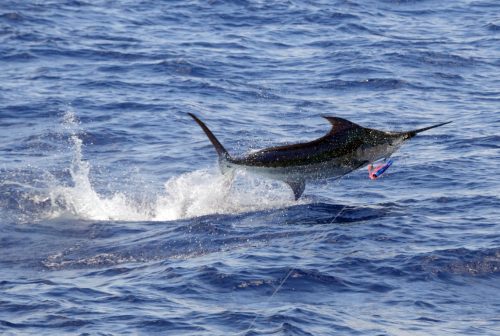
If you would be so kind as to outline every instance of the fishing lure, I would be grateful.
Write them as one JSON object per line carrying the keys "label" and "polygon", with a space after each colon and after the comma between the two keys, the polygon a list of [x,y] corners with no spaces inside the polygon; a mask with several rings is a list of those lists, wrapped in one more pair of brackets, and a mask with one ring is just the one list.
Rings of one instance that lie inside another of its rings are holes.
{"label": "fishing lure", "polygon": [[388,161],[382,164],[375,167],[373,166],[375,165],[371,164],[368,166],[369,178],[373,180],[377,179],[379,177],[391,166],[393,162],[392,160],[388,160]]}

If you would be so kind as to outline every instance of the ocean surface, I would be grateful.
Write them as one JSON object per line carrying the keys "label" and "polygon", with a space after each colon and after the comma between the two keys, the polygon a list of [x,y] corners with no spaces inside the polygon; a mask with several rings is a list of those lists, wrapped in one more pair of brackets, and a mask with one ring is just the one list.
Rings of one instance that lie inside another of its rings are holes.
{"label": "ocean surface", "polygon": [[[207,1],[1,0],[0,5],[0,335],[500,335],[500,2],[493,0],[421,1],[362,0],[330,1]],[[366,166],[340,179],[308,184],[303,197],[295,202],[289,186],[240,171],[231,188],[218,170],[216,153],[202,131],[186,113],[194,113],[205,121],[232,155],[239,155],[268,146],[312,140],[327,133],[330,127],[322,115],[338,116],[367,127],[385,130],[408,130],[448,121],[454,123],[425,132],[403,145],[393,157],[395,163],[379,180],[369,180]]]}

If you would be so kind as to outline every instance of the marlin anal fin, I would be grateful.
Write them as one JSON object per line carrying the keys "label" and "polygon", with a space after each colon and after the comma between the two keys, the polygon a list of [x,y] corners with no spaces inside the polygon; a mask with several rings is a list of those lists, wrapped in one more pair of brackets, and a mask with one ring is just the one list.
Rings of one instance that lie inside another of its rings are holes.
{"label": "marlin anal fin", "polygon": [[298,200],[301,196],[304,191],[305,187],[305,181],[303,180],[295,180],[291,181],[285,181],[290,187],[292,190],[294,194],[295,200]]}

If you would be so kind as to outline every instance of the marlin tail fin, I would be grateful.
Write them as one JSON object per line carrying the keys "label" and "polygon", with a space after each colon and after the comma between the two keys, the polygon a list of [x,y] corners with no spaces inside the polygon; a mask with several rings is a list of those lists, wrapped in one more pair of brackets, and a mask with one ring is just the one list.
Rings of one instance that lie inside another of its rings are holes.
{"label": "marlin tail fin", "polygon": [[219,160],[225,160],[230,159],[230,155],[227,151],[210,130],[198,117],[191,113],[188,113],[197,123],[202,129],[205,133],[213,145],[219,157]]}

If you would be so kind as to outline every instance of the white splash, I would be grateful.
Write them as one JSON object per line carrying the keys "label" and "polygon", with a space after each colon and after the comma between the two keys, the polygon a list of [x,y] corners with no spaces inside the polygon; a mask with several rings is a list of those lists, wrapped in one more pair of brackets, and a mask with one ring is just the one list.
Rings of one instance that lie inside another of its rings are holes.
{"label": "white splash", "polygon": [[186,173],[168,180],[165,184],[165,194],[158,197],[154,211],[154,220],[170,220],[194,217],[211,214],[225,214],[238,213],[284,207],[296,204],[290,191],[287,186],[274,182],[267,181],[243,172],[238,173],[231,184],[231,178],[214,171],[206,170],[198,170],[190,173]]}
{"label": "white splash", "polygon": [[89,220],[148,221],[160,221],[181,219],[213,214],[230,214],[284,207],[297,204],[293,199],[292,193],[286,185],[276,182],[266,180],[241,172],[236,174],[234,181],[215,170],[198,170],[180,175],[169,179],[164,186],[164,191],[151,197],[154,201],[146,202],[140,202],[121,192],[116,192],[109,195],[102,195],[97,192],[92,184],[90,177],[91,165],[83,159],[82,150],[82,141],[77,135],[75,129],[79,124],[74,114],[71,110],[64,117],[64,125],[71,133],[70,137],[73,153],[73,157],[70,169],[71,185],[63,185],[53,179],[49,186],[48,195],[51,205],[47,215],[51,218],[71,217]]}

